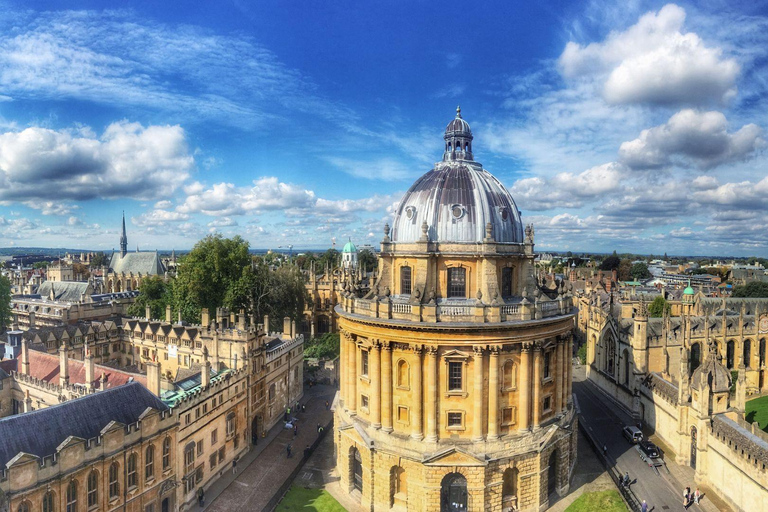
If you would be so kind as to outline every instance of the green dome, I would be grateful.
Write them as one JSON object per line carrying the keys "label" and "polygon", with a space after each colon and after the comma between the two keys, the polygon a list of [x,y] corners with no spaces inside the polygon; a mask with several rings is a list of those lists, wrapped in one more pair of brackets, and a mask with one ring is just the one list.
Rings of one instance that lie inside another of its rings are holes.
{"label": "green dome", "polygon": [[343,248],[342,252],[344,253],[348,253],[357,252],[357,249],[355,245],[350,241],[348,241]]}
{"label": "green dome", "polygon": [[683,294],[686,295],[694,295],[695,293],[694,289],[691,286],[690,281],[689,279],[688,285],[684,290]]}

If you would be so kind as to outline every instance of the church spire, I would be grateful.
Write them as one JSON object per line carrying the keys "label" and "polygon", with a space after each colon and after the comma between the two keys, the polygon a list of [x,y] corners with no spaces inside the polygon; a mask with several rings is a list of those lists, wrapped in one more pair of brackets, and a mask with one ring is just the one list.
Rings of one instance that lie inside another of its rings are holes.
{"label": "church spire", "polygon": [[125,257],[127,250],[127,239],[125,223],[125,216],[123,210],[122,219],[122,233],[120,239],[120,247],[121,257]]}

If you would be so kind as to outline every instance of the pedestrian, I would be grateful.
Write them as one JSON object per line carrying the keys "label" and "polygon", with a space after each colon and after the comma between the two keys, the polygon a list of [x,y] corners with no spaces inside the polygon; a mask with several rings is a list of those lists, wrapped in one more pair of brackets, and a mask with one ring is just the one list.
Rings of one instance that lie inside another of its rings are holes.
{"label": "pedestrian", "polygon": [[322,427],[321,426],[319,422],[317,425],[317,432],[320,433]]}
{"label": "pedestrian", "polygon": [[302,404],[301,408],[302,412],[302,413],[306,412],[306,404]]}
{"label": "pedestrian", "polygon": [[326,410],[330,409],[329,408],[329,401],[327,400],[326,399],[325,404]]}
{"label": "pedestrian", "polygon": [[684,490],[683,494],[684,500],[683,504],[686,509],[688,508],[689,494],[689,488],[686,487]]}
{"label": "pedestrian", "polygon": [[623,478],[623,482],[624,486],[628,488],[630,484],[630,478],[628,472],[625,472],[625,474]]}
{"label": "pedestrian", "polygon": [[648,506],[646,500],[643,500],[641,506],[641,512],[648,512]]}
{"label": "pedestrian", "polygon": [[202,487],[201,486],[198,490],[197,494],[199,503],[199,506],[202,508],[204,505],[204,491]]}
{"label": "pedestrian", "polygon": [[307,444],[305,449],[304,450],[304,458],[305,460],[309,458],[310,454],[310,448],[308,444]]}
{"label": "pedestrian", "polygon": [[294,437],[297,437],[298,433],[298,427],[295,423],[293,429],[294,433]]}
{"label": "pedestrian", "polygon": [[698,506],[701,495],[700,491],[697,487],[696,490],[694,494],[694,501]]}
{"label": "pedestrian", "polygon": [[606,444],[604,444],[603,447],[603,454],[607,459],[607,451],[608,449]]}
{"label": "pedestrian", "polygon": [[291,409],[289,406],[287,409],[287,414],[289,417],[291,413]]}
{"label": "pedestrian", "polygon": [[237,471],[237,467],[238,457],[235,457],[232,463],[233,475],[236,475]]}
{"label": "pedestrian", "polygon": [[288,410],[286,409],[284,413],[284,422],[288,422]]}
{"label": "pedestrian", "polygon": [[287,456],[287,458],[290,458],[291,456],[291,444],[289,443],[286,448]]}

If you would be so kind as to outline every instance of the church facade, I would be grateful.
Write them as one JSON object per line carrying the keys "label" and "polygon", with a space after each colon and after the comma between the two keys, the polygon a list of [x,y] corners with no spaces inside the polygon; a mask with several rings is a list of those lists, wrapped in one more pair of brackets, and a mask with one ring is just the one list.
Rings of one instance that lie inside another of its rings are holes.
{"label": "church facade", "polygon": [[392,227],[385,226],[377,278],[366,295],[346,286],[336,307],[341,335],[341,388],[335,411],[337,462],[343,488],[369,510],[458,511],[504,510],[535,511],[547,509],[550,495],[567,493],[576,458],[577,422],[571,398],[571,354],[575,312],[568,291],[561,287],[545,294],[534,277],[534,233],[531,225],[524,229],[518,209],[506,188],[473,158],[471,129],[459,112],[446,129],[444,159],[414,183],[398,205]]}

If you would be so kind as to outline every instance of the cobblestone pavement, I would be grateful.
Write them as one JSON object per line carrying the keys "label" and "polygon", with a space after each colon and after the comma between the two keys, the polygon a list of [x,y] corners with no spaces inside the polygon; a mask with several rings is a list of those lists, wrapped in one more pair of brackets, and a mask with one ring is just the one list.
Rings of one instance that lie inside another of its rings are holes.
{"label": "cobblestone pavement", "polygon": [[[316,386],[310,389],[305,387],[305,394],[301,402],[307,405],[306,412],[293,415],[298,418],[298,436],[294,438],[293,430],[282,428],[283,422],[279,423],[266,439],[267,443],[258,451],[252,450],[238,462],[238,472],[236,476],[229,471],[205,492],[208,504],[202,510],[213,512],[261,511],[292,473],[302,462],[304,449],[313,443],[317,437],[316,424],[326,425],[332,419],[332,412],[325,407],[325,401],[332,402],[336,390],[330,386]],[[292,457],[287,459],[286,446],[290,443],[292,447]],[[332,437],[332,433],[326,433],[326,437]]]}

